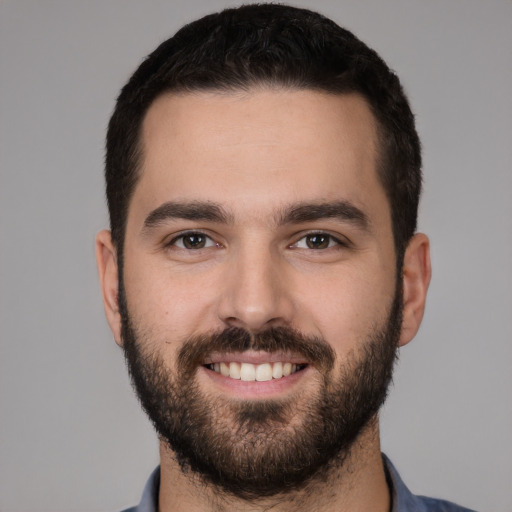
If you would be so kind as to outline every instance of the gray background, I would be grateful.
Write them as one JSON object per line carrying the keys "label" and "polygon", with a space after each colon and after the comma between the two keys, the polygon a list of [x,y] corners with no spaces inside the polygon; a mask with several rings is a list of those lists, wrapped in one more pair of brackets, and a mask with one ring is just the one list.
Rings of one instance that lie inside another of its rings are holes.
{"label": "gray background", "polygon": [[[186,21],[235,2],[223,1],[0,1],[0,229],[0,327],[0,511],[112,511],[137,502],[144,482],[158,459],[156,438],[132,394],[120,350],[115,346],[104,319],[94,261],[94,232],[107,225],[102,179],[103,133],[119,89],[142,58]],[[431,236],[434,272],[425,321],[417,338],[402,351],[393,391],[382,416],[383,446],[414,492],[448,498],[484,512],[512,510],[512,369],[512,137],[512,2],[508,0],[352,1],[295,1],[322,11],[375,47],[401,77],[412,101],[424,147],[426,181],[419,227]]]}

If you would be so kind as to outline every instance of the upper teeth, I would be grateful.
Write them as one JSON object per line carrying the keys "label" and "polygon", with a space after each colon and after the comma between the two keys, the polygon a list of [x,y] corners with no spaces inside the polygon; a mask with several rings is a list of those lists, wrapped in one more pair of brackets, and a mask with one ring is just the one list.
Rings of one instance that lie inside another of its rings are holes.
{"label": "upper teeth", "polygon": [[277,379],[288,376],[297,371],[299,365],[287,362],[285,363],[279,362],[258,364],[231,362],[228,363],[223,362],[206,365],[217,373],[223,374],[223,376],[244,381],[268,381],[273,379]]}

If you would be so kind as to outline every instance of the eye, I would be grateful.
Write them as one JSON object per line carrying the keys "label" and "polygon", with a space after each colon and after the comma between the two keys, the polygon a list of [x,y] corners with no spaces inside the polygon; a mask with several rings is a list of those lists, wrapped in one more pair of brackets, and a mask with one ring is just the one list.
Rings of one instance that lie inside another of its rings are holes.
{"label": "eye", "polygon": [[333,247],[346,245],[339,240],[328,234],[324,233],[313,233],[305,236],[299,239],[296,243],[292,245],[293,248],[306,249],[320,250],[327,249]]}
{"label": "eye", "polygon": [[196,250],[220,245],[215,242],[208,236],[202,233],[198,232],[189,232],[181,235],[173,239],[167,246],[176,247],[181,249],[192,250]]}

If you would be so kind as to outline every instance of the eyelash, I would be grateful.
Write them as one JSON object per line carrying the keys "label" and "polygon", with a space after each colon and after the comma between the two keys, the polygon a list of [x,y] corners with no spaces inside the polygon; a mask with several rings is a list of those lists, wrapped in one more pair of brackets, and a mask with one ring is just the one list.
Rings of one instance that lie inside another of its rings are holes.
{"label": "eyelash", "polygon": [[[315,251],[323,251],[327,249],[333,249],[341,247],[345,248],[349,247],[349,243],[338,238],[328,233],[321,231],[309,232],[300,237],[297,241],[287,247],[294,249],[303,249]],[[176,247],[176,248],[188,251],[206,249],[212,247],[222,247],[222,244],[215,242],[211,236],[199,231],[190,231],[182,233],[175,237],[169,242],[165,244],[166,248]],[[298,244],[303,240],[307,242],[308,237],[325,237],[327,240],[327,247],[320,248],[306,247],[298,247]],[[185,247],[184,240],[188,237],[196,237],[204,239],[206,245],[198,248],[190,247]],[[183,246],[181,248],[176,244],[181,240]]]}
{"label": "eyelash", "polygon": [[[198,250],[215,246],[217,247],[221,247],[221,244],[214,241],[211,236],[199,231],[190,231],[182,233],[175,237],[169,242],[165,244],[166,248],[176,247],[179,249],[190,251],[194,250]],[[183,245],[184,245],[183,241],[188,237],[190,238],[194,236],[204,238],[206,241],[206,243],[211,242],[209,245],[195,249],[191,247],[181,247],[177,246],[177,242],[181,240]]]}
{"label": "eyelash", "polygon": [[[328,233],[321,231],[316,231],[314,232],[310,232],[305,234],[301,237],[293,244],[289,247],[296,249],[303,249],[315,251],[323,251],[329,249],[349,248],[349,243],[334,236]],[[307,242],[308,237],[325,237],[327,240],[327,247],[322,248],[302,247],[298,247],[299,242],[303,240]]]}

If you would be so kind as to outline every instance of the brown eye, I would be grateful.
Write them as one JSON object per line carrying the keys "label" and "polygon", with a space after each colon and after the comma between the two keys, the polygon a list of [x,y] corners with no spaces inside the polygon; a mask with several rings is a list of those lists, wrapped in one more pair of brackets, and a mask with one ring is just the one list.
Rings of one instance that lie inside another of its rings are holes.
{"label": "brown eye", "polygon": [[325,249],[329,247],[331,239],[330,235],[320,234],[313,234],[305,237],[306,244],[308,248],[313,249]]}
{"label": "brown eye", "polygon": [[190,234],[192,235],[187,235],[183,237],[183,244],[185,248],[190,249],[197,249],[204,248],[206,244],[206,236],[199,234]]}
{"label": "brown eye", "polygon": [[314,233],[310,233],[304,236],[291,246],[289,247],[297,249],[321,250],[348,247],[347,243],[325,232],[318,232]]}
{"label": "brown eye", "polygon": [[209,247],[212,247],[216,245],[214,241],[208,236],[202,233],[198,232],[191,232],[189,233],[183,234],[173,240],[169,245],[177,247],[181,249],[193,250],[197,250]]}

